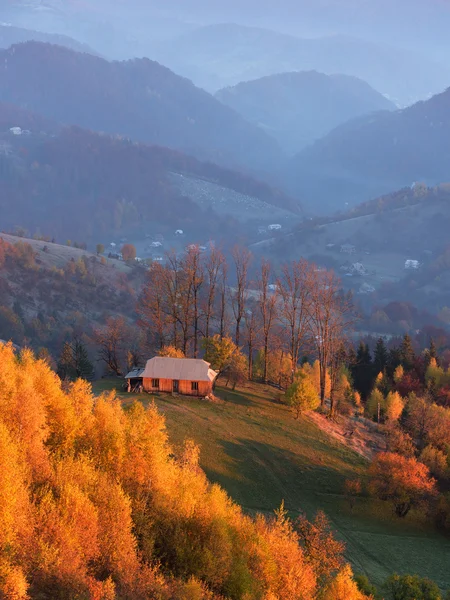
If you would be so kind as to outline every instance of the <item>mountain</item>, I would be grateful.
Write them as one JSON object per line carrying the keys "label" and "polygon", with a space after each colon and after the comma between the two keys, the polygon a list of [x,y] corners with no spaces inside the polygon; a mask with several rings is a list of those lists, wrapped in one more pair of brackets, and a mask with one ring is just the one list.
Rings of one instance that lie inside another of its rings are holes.
{"label": "mountain", "polygon": [[0,52],[0,101],[7,102],[26,107],[61,122],[78,125],[85,128],[128,137],[135,140],[179,149],[206,160],[235,167],[241,166],[258,171],[273,170],[283,157],[276,141],[204,91],[155,62],[145,59],[122,62],[111,62],[86,54],[77,53],[59,46],[29,42]]}
{"label": "mountain", "polygon": [[346,204],[356,204],[418,181],[432,185],[449,179],[450,157],[450,89],[424,102],[420,102],[408,108],[392,112],[385,112],[359,118],[338,127],[325,137],[301,152],[291,161],[290,174],[295,191],[304,193],[314,211],[343,210]]}
{"label": "mountain", "polygon": [[219,100],[239,113],[247,120],[256,124],[273,136],[287,152],[294,154],[317,139],[324,136],[337,126],[355,117],[381,110],[395,110],[395,105],[360,79],[344,75],[327,75],[313,71],[308,72],[294,72],[269,76],[220,90],[215,95]]}
{"label": "mountain", "polygon": [[241,173],[202,162],[174,150],[157,146],[147,146],[118,138],[91,132],[75,127],[64,128],[39,116],[13,106],[0,104],[0,230],[12,230],[18,227],[34,232],[38,230],[53,237],[91,242],[130,230],[143,237],[149,229],[163,227],[173,232],[178,228],[189,230],[195,241],[211,236],[215,239],[236,239],[240,231],[240,224],[256,219],[270,224],[273,218],[300,219],[298,206],[286,195]]}
{"label": "mountain", "polygon": [[33,41],[55,44],[66,47],[79,52],[85,52],[91,54],[97,53],[87,45],[79,42],[65,35],[52,34],[31,30],[0,23],[0,48],[8,48],[15,44]]}
{"label": "mountain", "polygon": [[317,38],[303,39],[265,29],[245,27],[234,24],[218,24],[200,28],[161,46],[156,58],[177,72],[192,79],[196,84],[209,90],[213,90],[269,75],[291,71],[315,70],[328,74],[340,73],[361,78],[396,103],[403,106],[427,97],[444,89],[450,77],[450,68],[423,57],[412,51],[347,36],[339,35]]}
{"label": "mountain", "polygon": [[183,33],[195,28],[195,24],[179,19],[177,14],[169,15],[146,4],[121,3],[120,1],[106,2],[83,0],[83,2],[66,0],[61,1],[19,0],[3,0],[0,4],[0,22],[5,22],[25,29],[34,29],[51,34],[65,34],[95,48],[105,57],[120,60],[144,56],[150,56],[156,43],[171,39]]}

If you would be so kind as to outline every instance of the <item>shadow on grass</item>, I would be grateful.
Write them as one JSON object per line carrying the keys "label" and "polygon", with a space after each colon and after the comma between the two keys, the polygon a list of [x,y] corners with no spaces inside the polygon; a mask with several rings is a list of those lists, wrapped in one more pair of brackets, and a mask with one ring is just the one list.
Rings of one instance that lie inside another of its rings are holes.
{"label": "shadow on grass", "polygon": [[325,465],[307,464],[305,460],[291,451],[267,443],[246,439],[239,439],[235,441],[221,441],[220,445],[232,464],[234,475],[226,475],[214,470],[206,470],[209,479],[222,485],[235,500],[245,508],[251,510],[272,511],[284,501],[287,509],[297,514],[301,511],[312,513],[318,509],[326,495],[341,496],[345,475]]}
{"label": "shadow on grass", "polygon": [[218,387],[216,392],[218,397],[228,403],[236,404],[237,405],[250,407],[251,406],[255,406],[255,402],[251,398],[244,390],[233,390],[229,388],[222,386]]}

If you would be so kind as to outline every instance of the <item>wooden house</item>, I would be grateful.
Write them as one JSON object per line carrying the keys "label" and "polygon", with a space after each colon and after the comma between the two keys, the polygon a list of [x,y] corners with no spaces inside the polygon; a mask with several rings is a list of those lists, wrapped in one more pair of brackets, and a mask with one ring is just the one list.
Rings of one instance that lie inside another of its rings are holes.
{"label": "wooden house", "polygon": [[[155,392],[173,393],[191,396],[204,397],[212,393],[214,382],[217,376],[216,372],[210,368],[210,364],[201,359],[192,359],[161,357],[155,357],[147,361],[145,368],[138,376],[142,383],[143,390],[150,393]],[[136,372],[131,372],[125,377],[128,381],[132,380],[136,385]]]}

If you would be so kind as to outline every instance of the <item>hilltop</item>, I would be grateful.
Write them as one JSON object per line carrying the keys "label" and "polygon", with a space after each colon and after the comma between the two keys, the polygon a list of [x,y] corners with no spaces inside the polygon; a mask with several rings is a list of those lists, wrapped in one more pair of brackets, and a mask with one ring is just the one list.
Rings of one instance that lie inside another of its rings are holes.
{"label": "hilltop", "polygon": [[327,75],[315,71],[285,73],[265,77],[220,90],[215,95],[220,101],[234,109],[249,121],[256,124],[275,138],[286,151],[293,154],[325,135],[339,125],[353,118],[382,110],[395,110],[395,105],[359,78],[343,75]]}
{"label": "hilltop", "polygon": [[138,59],[121,62],[109,62],[101,58],[75,52],[63,47],[29,41],[0,52],[0,101],[19,105],[61,122],[111,134],[121,135],[137,141],[170,147],[216,163],[263,172],[273,172],[282,159],[282,154],[275,140],[204,91],[156,62],[146,59]]}
{"label": "hilltop", "polygon": [[450,89],[426,101],[417,103],[411,107],[393,112],[386,112],[360,117],[338,127],[326,136],[298,154],[291,162],[290,175],[295,190],[306,195],[309,199],[311,210],[317,213],[344,210],[345,202],[354,205],[419,181],[432,185],[447,181],[450,152],[448,141],[450,133],[450,115],[449,111]]}

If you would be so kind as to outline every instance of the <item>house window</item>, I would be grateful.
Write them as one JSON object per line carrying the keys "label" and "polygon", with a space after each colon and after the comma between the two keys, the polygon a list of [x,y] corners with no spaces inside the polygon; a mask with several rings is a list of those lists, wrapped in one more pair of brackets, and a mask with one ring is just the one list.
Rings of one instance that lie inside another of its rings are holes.
{"label": "house window", "polygon": [[159,389],[160,385],[160,380],[158,379],[152,379],[152,388],[154,388]]}
{"label": "house window", "polygon": [[198,382],[191,382],[191,391],[197,391],[199,390],[199,386]]}

